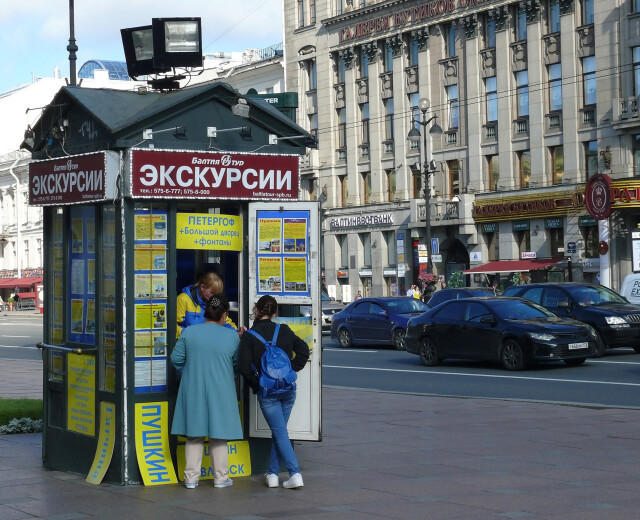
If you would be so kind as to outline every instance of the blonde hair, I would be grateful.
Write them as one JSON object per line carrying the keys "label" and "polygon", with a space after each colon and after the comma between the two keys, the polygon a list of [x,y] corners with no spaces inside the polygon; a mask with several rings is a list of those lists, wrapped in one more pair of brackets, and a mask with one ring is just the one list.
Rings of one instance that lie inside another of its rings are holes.
{"label": "blonde hair", "polygon": [[199,287],[201,285],[208,289],[211,289],[214,294],[218,294],[223,293],[224,285],[222,280],[216,273],[212,272],[208,272],[199,276],[196,283]]}

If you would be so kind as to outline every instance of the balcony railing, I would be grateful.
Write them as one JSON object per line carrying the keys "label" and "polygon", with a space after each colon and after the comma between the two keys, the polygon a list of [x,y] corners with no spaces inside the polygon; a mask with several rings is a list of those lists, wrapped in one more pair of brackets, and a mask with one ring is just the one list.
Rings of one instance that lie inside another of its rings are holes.
{"label": "balcony railing", "polygon": [[545,115],[546,131],[549,132],[557,132],[562,131],[562,112],[558,111],[559,112],[552,112]]}
{"label": "balcony railing", "polygon": [[585,107],[580,109],[580,122],[581,126],[594,126],[596,121],[595,120],[596,116],[595,107]]}
{"label": "balcony railing", "polygon": [[491,122],[483,125],[483,142],[496,142],[498,134],[498,126],[497,122]]}
{"label": "balcony railing", "polygon": [[445,145],[448,146],[456,146],[458,143],[458,129],[450,129],[444,132],[445,141]]}
{"label": "balcony railing", "polygon": [[529,132],[528,123],[528,119],[522,118],[513,121],[513,129],[515,137],[520,137],[527,136]]}

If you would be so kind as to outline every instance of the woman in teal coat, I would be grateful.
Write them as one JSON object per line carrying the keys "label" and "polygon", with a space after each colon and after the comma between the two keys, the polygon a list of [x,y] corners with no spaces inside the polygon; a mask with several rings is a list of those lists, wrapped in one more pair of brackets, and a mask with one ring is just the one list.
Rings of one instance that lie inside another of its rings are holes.
{"label": "woman in teal coat", "polygon": [[193,325],[183,330],[171,355],[171,360],[176,368],[185,367],[178,393],[171,434],[186,436],[184,481],[187,488],[195,488],[199,482],[205,436],[209,436],[209,448],[214,475],[214,487],[226,487],[233,484],[228,475],[228,461],[227,440],[241,439],[243,435],[239,415],[234,375],[237,363],[239,341],[238,332],[224,326],[230,303],[219,293],[208,300],[204,314],[206,323]]}

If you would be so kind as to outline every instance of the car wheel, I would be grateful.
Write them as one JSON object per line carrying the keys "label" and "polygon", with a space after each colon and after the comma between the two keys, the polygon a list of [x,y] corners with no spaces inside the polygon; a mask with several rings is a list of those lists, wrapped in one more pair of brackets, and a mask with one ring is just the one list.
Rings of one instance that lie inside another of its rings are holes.
{"label": "car wheel", "polygon": [[352,345],[352,340],[350,332],[345,328],[344,328],[339,331],[339,333],[338,338],[340,346],[343,348],[350,348]]}
{"label": "car wheel", "polygon": [[567,366],[579,366],[585,363],[586,359],[586,358],[582,357],[584,358],[579,358],[565,359],[564,361]]}
{"label": "car wheel", "polygon": [[596,331],[596,333],[598,337],[597,345],[596,346],[596,350],[593,356],[592,357],[598,358],[603,356],[606,351],[607,347],[607,346],[602,337],[600,333]]}
{"label": "car wheel", "polygon": [[436,366],[439,362],[439,357],[437,347],[434,342],[429,338],[427,337],[420,340],[418,350],[421,361],[423,365],[428,366]]}
{"label": "car wheel", "polygon": [[513,371],[522,370],[525,364],[523,350],[519,343],[513,339],[508,339],[504,344],[501,353],[500,358],[503,365],[507,370]]}
{"label": "car wheel", "polygon": [[402,351],[406,350],[405,342],[405,338],[406,332],[402,329],[397,329],[393,334],[392,343],[396,350]]}

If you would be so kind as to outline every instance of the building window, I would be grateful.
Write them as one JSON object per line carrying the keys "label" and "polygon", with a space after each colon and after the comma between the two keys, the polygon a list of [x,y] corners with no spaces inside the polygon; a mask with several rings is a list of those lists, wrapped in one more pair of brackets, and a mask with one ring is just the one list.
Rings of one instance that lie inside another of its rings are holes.
{"label": "building window", "polygon": [[367,55],[362,47],[360,47],[358,55],[359,55],[359,67],[360,78],[368,78],[368,66],[369,64]]}
{"label": "building window", "polygon": [[345,0],[335,0],[335,15],[339,15],[343,13],[343,1]]}
{"label": "building window", "polygon": [[365,103],[360,105],[361,119],[361,129],[360,144],[365,145],[369,144],[369,103]]}
{"label": "building window", "polygon": [[523,231],[516,231],[516,242],[518,246],[519,258],[522,258],[522,253],[527,252],[531,250],[530,230]]}
{"label": "building window", "polygon": [[362,202],[365,204],[369,204],[371,201],[371,193],[372,187],[371,180],[371,176],[370,172],[361,172],[362,184],[362,190],[363,198]]}
{"label": "building window", "polygon": [[547,14],[547,27],[548,33],[555,33],[560,32],[560,7],[559,0],[550,0],[548,5]]}
{"label": "building window", "polygon": [[594,24],[594,0],[581,0],[582,22],[583,25]]}
{"label": "building window", "polygon": [[634,96],[640,96],[640,47],[635,47],[632,49],[633,59],[634,83]]}
{"label": "building window", "polygon": [[418,66],[418,58],[419,48],[418,41],[412,38],[409,42],[408,49],[408,66]]}
{"label": "building window", "polygon": [[384,231],[383,235],[387,251],[387,266],[393,266],[397,264],[396,242],[395,233],[392,231]]}
{"label": "building window", "polygon": [[[413,190],[412,195],[414,199],[422,198],[422,177],[420,169],[411,169],[412,184]],[[420,163],[417,163],[417,166],[420,167]]]}
{"label": "building window", "polygon": [[305,23],[305,1],[307,0],[297,0],[298,14],[298,27],[304,27]]}
{"label": "building window", "polygon": [[460,178],[459,163],[456,159],[451,161],[447,161],[447,165],[449,173],[449,187],[450,199],[460,194]]}
{"label": "building window", "polygon": [[397,168],[386,171],[387,200],[389,202],[394,202],[396,195],[396,188]]}
{"label": "building window", "polygon": [[348,197],[348,193],[347,176],[343,175],[338,177],[339,186],[340,192],[340,203],[341,207],[347,206]]}
{"label": "building window", "polygon": [[393,51],[392,47],[389,43],[385,42],[384,46],[383,63],[384,72],[393,72]]}
{"label": "building window", "polygon": [[389,98],[384,102],[385,108],[385,139],[388,141],[392,141],[394,138],[393,120],[394,118],[394,102],[393,98]]}
{"label": "building window", "polygon": [[484,28],[484,45],[486,49],[495,48],[496,44],[496,23],[495,19],[486,18]]}
{"label": "building window", "polygon": [[452,58],[457,56],[456,51],[456,26],[452,23],[448,23],[444,25],[445,47],[445,56],[448,58]]}
{"label": "building window", "polygon": [[307,60],[306,65],[308,90],[317,90],[317,74],[316,63],[314,59],[310,60]]}
{"label": "building window", "polygon": [[446,92],[448,103],[449,129],[457,129],[459,121],[459,110],[458,89],[458,85],[453,85],[446,87]]}
{"label": "building window", "polygon": [[342,108],[337,110],[338,114],[338,149],[346,149],[347,145],[346,120],[346,109]]}
{"label": "building window", "polygon": [[490,191],[497,191],[499,184],[499,155],[490,155],[486,156],[487,170],[488,182]]}
{"label": "building window", "polygon": [[499,260],[499,231],[495,231],[497,232],[489,233],[487,235],[488,260],[489,261],[495,261]]}
{"label": "building window", "polygon": [[[598,165],[598,150],[597,141],[589,141],[584,143],[585,155],[585,162],[587,181],[589,178],[597,173]],[[635,153],[634,155],[634,167],[635,165]]]}
{"label": "building window", "polygon": [[529,113],[529,100],[528,77],[528,71],[526,70],[516,72],[516,84],[517,106],[517,115],[519,118],[528,117]]}
{"label": "building window", "polygon": [[529,149],[524,151],[518,152],[518,169],[520,184],[520,188],[527,188],[530,186],[531,168],[531,158]]}
{"label": "building window", "polygon": [[311,114],[309,117],[309,130],[311,135],[317,140],[318,138],[318,115],[316,112],[315,114]]}
{"label": "building window", "polygon": [[341,267],[345,269],[349,269],[349,262],[348,239],[348,235],[343,234],[341,235],[337,235],[338,242],[340,250],[341,260]]}
{"label": "building window", "polygon": [[551,172],[552,174],[552,185],[561,184],[563,175],[564,167],[564,156],[563,147],[561,144],[560,146],[550,147]]}
{"label": "building window", "polygon": [[525,10],[519,7],[516,7],[515,26],[515,41],[521,41],[527,39],[527,23],[526,14]]}
{"label": "building window", "polygon": [[486,118],[487,122],[494,122],[498,120],[498,110],[497,87],[497,81],[495,76],[485,78],[486,106]]}
{"label": "building window", "polygon": [[640,12],[640,0],[633,0],[633,12],[636,13]]}
{"label": "building window", "polygon": [[556,64],[548,65],[549,87],[549,107],[551,112],[562,110],[562,75],[561,64]]}
{"label": "building window", "polygon": [[360,243],[363,253],[363,267],[371,267],[372,264],[371,259],[371,233],[359,233]]}
{"label": "building window", "polygon": [[563,228],[552,228],[547,230],[549,234],[550,243],[551,249],[551,257],[553,258],[564,257],[564,232]]}
{"label": "building window", "polygon": [[310,24],[315,24],[316,20],[316,0],[309,0],[310,21]]}
{"label": "building window", "polygon": [[[633,135],[633,165],[634,173],[633,171],[634,176],[640,175],[638,168],[640,165],[640,135]],[[596,165],[597,163],[597,155],[596,157]],[[596,149],[597,151],[597,146]]]}
{"label": "building window", "polygon": [[[418,107],[419,99],[419,93],[412,93],[409,97],[410,108],[411,114],[411,118],[413,122],[413,127],[420,131],[422,130],[419,123],[421,116],[421,112]],[[409,150],[417,150],[420,148],[420,144],[419,140],[417,141],[409,141]]]}
{"label": "building window", "polygon": [[582,58],[583,88],[583,106],[596,105],[596,79],[595,56],[591,56]]}

